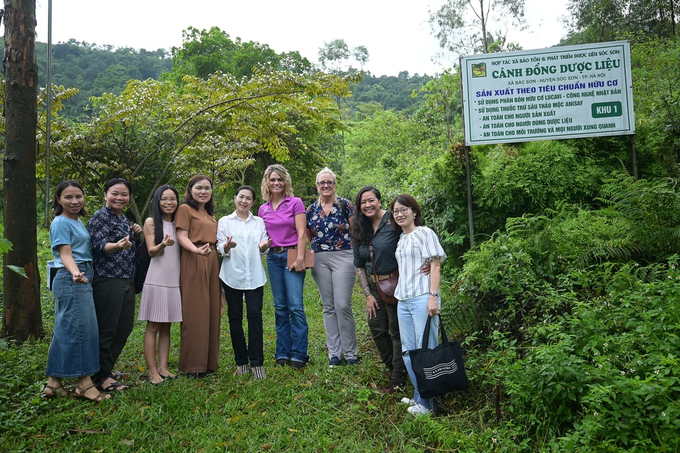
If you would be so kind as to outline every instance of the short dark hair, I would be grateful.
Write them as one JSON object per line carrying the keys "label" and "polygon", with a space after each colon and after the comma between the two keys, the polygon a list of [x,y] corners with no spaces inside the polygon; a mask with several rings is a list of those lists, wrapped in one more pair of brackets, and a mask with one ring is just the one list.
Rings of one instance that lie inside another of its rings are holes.
{"label": "short dark hair", "polygon": [[424,225],[422,218],[422,215],[420,207],[416,200],[411,196],[407,194],[402,194],[395,197],[392,202],[390,206],[390,218],[395,226],[396,224],[393,212],[395,203],[398,203],[413,210],[415,215],[414,222],[416,226],[420,226]]}
{"label": "short dark hair", "polygon": [[104,189],[105,193],[113,186],[118,184],[122,184],[125,185],[128,190],[130,195],[132,195],[132,186],[130,182],[129,181],[119,177],[116,177],[109,180],[105,183]]}
{"label": "short dark hair", "polygon": [[252,195],[254,201],[256,198],[256,193],[254,189],[254,188],[249,185],[242,185],[236,190],[235,195],[238,195],[240,191],[245,190],[251,191]]}
{"label": "short dark hair", "polygon": [[[59,183],[55,191],[53,203],[53,216],[55,217],[61,215],[63,211],[63,207],[58,201],[62,194],[64,190],[68,187],[75,187],[81,190],[84,196],[84,191],[82,186],[78,182],[74,180],[66,180]],[[79,212],[78,215],[81,216],[87,216],[88,214],[84,206]]]}

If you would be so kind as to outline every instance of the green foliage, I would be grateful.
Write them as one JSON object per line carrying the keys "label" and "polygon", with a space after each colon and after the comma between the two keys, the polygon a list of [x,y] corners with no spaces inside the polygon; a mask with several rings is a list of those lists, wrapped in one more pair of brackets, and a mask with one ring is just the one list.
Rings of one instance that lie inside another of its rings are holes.
{"label": "green foliage", "polygon": [[517,216],[529,212],[541,212],[545,209],[555,207],[560,203],[569,202],[590,202],[603,178],[602,167],[592,164],[592,159],[580,153],[573,145],[565,141],[539,141],[527,143],[522,147],[499,146],[490,148],[481,163],[480,174],[475,175],[475,199],[482,211],[491,212],[491,217],[498,219]]}
{"label": "green foliage", "polygon": [[307,152],[323,132],[338,127],[337,106],[332,96],[344,96],[348,94],[347,80],[320,73],[308,76],[273,70],[267,66],[257,67],[251,78],[239,81],[229,74],[216,73],[205,79],[185,75],[183,94],[178,94],[172,82],[142,81],[131,80],[119,96],[108,94],[94,100],[98,115],[87,122],[63,131],[54,144],[54,154],[61,164],[54,172],[54,178],[77,178],[84,184],[89,194],[99,193],[102,182],[113,176],[121,176],[132,180],[136,189],[131,204],[132,217],[138,222],[145,218],[155,187],[167,181],[186,180],[191,174],[204,173],[212,177],[216,185],[242,177],[242,172],[254,163],[256,154],[265,154],[279,161],[288,161],[292,150]]}
{"label": "green foliage", "polygon": [[667,40],[657,39],[638,39],[633,43],[631,53],[633,72],[636,121],[636,144],[641,174],[648,178],[655,176],[679,176],[680,172],[678,168],[678,156],[680,152],[680,83],[674,69],[680,67],[680,36]]}
{"label": "green foliage", "polygon": [[187,75],[205,79],[218,72],[230,74],[238,80],[251,77],[255,67],[259,65],[268,64],[275,68],[297,73],[308,72],[311,68],[311,63],[296,52],[278,54],[266,44],[261,44],[257,42],[244,42],[239,38],[232,40],[228,34],[217,27],[213,27],[208,30],[199,30],[193,27],[183,31],[183,43],[181,47],[172,47],[172,72],[164,75],[167,80],[172,80],[176,85],[181,86],[183,77]]}
{"label": "green foliage", "polygon": [[[170,71],[172,63],[166,51],[162,49],[151,51],[143,49],[122,48],[114,49],[111,45],[100,46],[72,39],[65,43],[52,44],[52,85],[78,88],[78,93],[64,107],[63,114],[66,118],[75,119],[85,116],[91,107],[90,97],[100,96],[104,93],[120,94],[129,79],[159,79],[163,73]],[[40,76],[40,85],[45,86],[47,52],[47,44],[38,42],[36,47]]]}
{"label": "green foliage", "polygon": [[563,44],[576,44],[612,41],[619,39],[626,33],[636,33],[663,38],[677,36],[676,31],[680,16],[677,4],[672,1],[638,0],[632,2],[617,0],[570,0],[568,6],[571,16],[569,22],[569,37],[563,40]]}

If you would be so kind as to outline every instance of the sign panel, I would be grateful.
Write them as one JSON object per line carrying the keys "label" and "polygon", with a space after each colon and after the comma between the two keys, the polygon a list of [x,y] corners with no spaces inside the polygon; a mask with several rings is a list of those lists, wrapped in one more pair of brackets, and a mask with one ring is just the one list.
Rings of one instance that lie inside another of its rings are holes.
{"label": "sign panel", "polygon": [[633,134],[635,129],[629,42],[621,41],[575,46],[567,46],[525,51],[475,55],[461,58],[462,93],[466,145],[471,145]]}

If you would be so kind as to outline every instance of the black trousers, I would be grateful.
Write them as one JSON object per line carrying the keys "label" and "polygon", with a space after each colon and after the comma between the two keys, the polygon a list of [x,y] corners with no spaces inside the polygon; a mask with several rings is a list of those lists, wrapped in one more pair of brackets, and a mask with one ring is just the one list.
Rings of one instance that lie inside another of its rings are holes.
{"label": "black trousers", "polygon": [[99,277],[95,277],[92,284],[94,301],[99,333],[99,355],[100,371],[92,377],[95,381],[104,379],[110,375],[116,362],[126,343],[128,337],[133,329],[135,309],[135,291],[133,278],[126,279]]}
{"label": "black trousers", "polygon": [[[251,367],[262,366],[264,362],[263,345],[263,328],[262,317],[263,295],[263,286],[252,290],[241,290],[232,288],[222,282],[226,297],[232,347],[233,347],[236,365],[247,365],[250,360]],[[247,312],[248,332],[248,342],[246,343],[243,327],[243,305],[244,297]]]}
{"label": "black trousers", "polygon": [[397,305],[385,304],[380,297],[375,283],[369,276],[368,283],[372,294],[375,298],[378,304],[377,315],[367,320],[369,328],[383,363],[391,370],[391,380],[390,384],[397,386],[402,386],[405,382],[407,373],[403,359],[401,345],[399,326],[397,312]]}

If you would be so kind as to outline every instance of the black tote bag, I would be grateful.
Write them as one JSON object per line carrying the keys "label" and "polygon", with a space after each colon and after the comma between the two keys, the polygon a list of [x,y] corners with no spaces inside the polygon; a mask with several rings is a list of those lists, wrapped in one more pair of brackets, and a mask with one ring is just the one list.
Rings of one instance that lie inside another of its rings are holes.
{"label": "black tote bag", "polygon": [[419,394],[424,398],[430,398],[443,395],[455,390],[462,390],[468,388],[468,379],[464,369],[461,345],[457,342],[449,342],[440,316],[440,329],[443,342],[434,349],[428,349],[428,341],[432,316],[429,316],[426,325],[421,349],[409,351],[413,371],[416,377]]}

